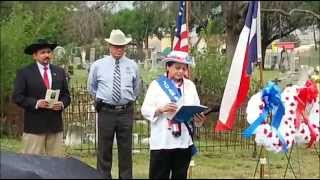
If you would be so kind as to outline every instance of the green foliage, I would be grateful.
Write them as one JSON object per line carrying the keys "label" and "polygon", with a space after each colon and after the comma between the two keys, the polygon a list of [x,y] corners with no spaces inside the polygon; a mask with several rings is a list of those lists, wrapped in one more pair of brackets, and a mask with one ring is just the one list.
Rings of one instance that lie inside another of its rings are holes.
{"label": "green foliage", "polygon": [[26,56],[23,52],[26,45],[31,42],[31,35],[30,30],[33,19],[32,12],[28,11],[23,11],[23,7],[21,4],[17,4],[14,8],[7,21],[1,21],[1,58],[2,62],[1,67],[1,72],[2,78],[0,83],[3,91],[1,94],[2,96],[7,97],[9,94],[12,87],[13,80],[15,77],[16,70],[25,64],[32,62],[30,57]]}
{"label": "green foliage", "polygon": [[135,41],[143,41],[145,30],[145,25],[143,19],[143,14],[139,13],[140,12],[136,10],[134,10],[125,9],[120,11],[116,14],[110,17],[108,17],[106,26],[106,30],[107,34],[110,34],[111,30],[114,29],[120,29],[126,34],[130,34]]}
{"label": "green foliage", "polygon": [[226,59],[226,57],[219,54],[208,51],[207,53],[201,54],[199,53],[194,55],[196,63],[195,69],[194,67],[192,74],[195,84],[196,82],[198,92],[201,99],[204,103],[211,102],[218,102],[221,100],[228,75],[230,63]]}
{"label": "green foliage", "polygon": [[26,64],[33,62],[32,57],[24,54],[23,50],[28,45],[33,42],[36,38],[43,37],[47,38],[51,41],[55,41],[60,33],[62,33],[62,28],[61,24],[62,22],[64,9],[56,4],[50,4],[43,3],[37,4],[37,8],[33,8],[35,4],[23,2],[16,2],[12,4],[12,10],[6,18],[0,18],[1,32],[1,55],[0,53],[1,61],[1,80],[0,84],[1,88],[1,96],[7,101],[11,93],[13,86],[13,81],[15,77],[16,71]]}

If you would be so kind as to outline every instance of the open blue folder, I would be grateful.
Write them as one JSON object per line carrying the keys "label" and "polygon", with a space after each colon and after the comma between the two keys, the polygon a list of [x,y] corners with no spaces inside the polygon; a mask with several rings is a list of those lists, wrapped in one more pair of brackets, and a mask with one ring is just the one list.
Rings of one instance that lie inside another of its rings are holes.
{"label": "open blue folder", "polygon": [[177,121],[182,123],[187,122],[188,122],[193,118],[195,114],[203,112],[207,110],[208,108],[208,107],[200,105],[184,105],[186,106],[181,106],[177,111],[172,119],[176,120]]}

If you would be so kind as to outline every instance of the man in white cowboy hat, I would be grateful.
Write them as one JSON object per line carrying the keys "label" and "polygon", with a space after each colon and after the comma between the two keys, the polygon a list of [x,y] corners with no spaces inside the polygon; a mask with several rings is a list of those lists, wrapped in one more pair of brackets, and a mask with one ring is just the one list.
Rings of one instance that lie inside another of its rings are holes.
{"label": "man in white cowboy hat", "polygon": [[131,38],[127,38],[121,30],[117,29],[111,31],[110,38],[106,39],[110,46],[110,56],[107,56],[94,62],[91,66],[88,79],[88,89],[95,98],[96,100],[96,109],[98,113],[98,142],[97,165],[98,170],[105,178],[112,178],[111,174],[112,162],[112,149],[114,136],[116,133],[118,151],[119,173],[119,178],[128,179],[132,179],[132,137],[133,115],[134,110],[133,103],[136,99],[139,93],[139,76],[138,67],[135,61],[128,58],[124,55],[125,51],[125,47],[131,40]]}
{"label": "man in white cowboy hat", "polygon": [[[147,91],[141,110],[143,116],[150,121],[151,133],[149,142],[150,146],[150,154],[149,177],[151,179],[169,179],[171,174],[171,179],[186,179],[189,165],[194,149],[192,137],[193,132],[192,129],[188,123],[180,123],[171,118],[173,113],[177,111],[179,105],[200,105],[200,99],[199,99],[195,84],[190,80],[184,77],[188,69],[188,66],[192,64],[191,58],[186,53],[179,51],[173,51],[163,60],[166,67],[166,74],[151,82]],[[203,114],[197,114],[191,122],[195,122],[196,126],[201,126],[202,124],[208,118]]]}

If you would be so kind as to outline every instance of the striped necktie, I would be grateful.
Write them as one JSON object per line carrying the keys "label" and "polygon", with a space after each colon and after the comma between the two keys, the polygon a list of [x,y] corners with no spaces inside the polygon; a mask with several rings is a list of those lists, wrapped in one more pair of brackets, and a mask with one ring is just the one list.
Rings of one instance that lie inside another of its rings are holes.
{"label": "striped necktie", "polygon": [[114,72],[113,85],[113,90],[112,95],[113,93],[112,97],[113,101],[118,102],[119,102],[119,101],[121,97],[121,77],[120,73],[119,60],[116,60],[115,63],[116,64]]}

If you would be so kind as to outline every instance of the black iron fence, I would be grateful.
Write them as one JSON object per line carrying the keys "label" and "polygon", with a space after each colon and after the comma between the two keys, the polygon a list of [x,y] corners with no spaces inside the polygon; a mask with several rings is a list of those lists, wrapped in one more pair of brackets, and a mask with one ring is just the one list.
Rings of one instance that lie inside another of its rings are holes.
{"label": "black iron fence", "polygon": [[[95,151],[97,146],[96,128],[97,114],[95,111],[93,98],[88,93],[86,85],[75,84],[70,87],[70,92],[72,100],[70,106],[65,110],[63,115],[64,123],[64,142],[68,149],[83,151]],[[197,147],[199,151],[209,151],[234,150],[238,148],[243,149],[250,149],[254,150],[254,143],[253,139],[244,139],[241,133],[247,125],[244,109],[240,109],[237,115],[237,120],[233,130],[229,132],[214,132],[213,128],[215,125],[218,118],[218,113],[214,113],[210,114],[210,120],[204,124],[204,126],[197,128],[194,139]],[[150,126],[149,122],[142,117],[140,113],[140,108],[144,98],[145,91],[147,86],[143,87],[141,95],[135,104],[135,111],[133,127],[133,151],[141,151],[149,149]],[[3,115],[1,116],[0,137],[6,136],[17,137],[21,137],[23,129],[23,114],[20,108],[11,103],[12,106],[7,107],[11,109],[9,114]],[[114,148],[116,148],[116,143],[114,143]]]}
{"label": "black iron fence", "polygon": [[[97,144],[96,130],[97,115],[94,108],[94,102],[91,96],[88,94],[86,86],[82,85],[75,85],[70,88],[70,92],[72,97],[72,101],[70,105],[64,113],[64,130],[65,144],[71,149],[83,151],[95,151]],[[215,125],[218,114],[216,113],[211,114],[210,121],[203,126],[196,129],[195,139],[195,143],[199,151],[218,151],[224,149],[234,149],[238,148],[245,149],[253,148],[254,143],[253,139],[246,139],[240,134],[247,125],[244,110],[240,109],[237,116],[237,119],[234,130],[227,132],[214,132],[213,128]],[[140,151],[149,149],[148,140],[150,136],[150,126],[149,121],[143,119],[140,113],[140,108],[144,97],[142,92],[142,96],[136,101],[133,130],[133,151]],[[116,143],[114,143],[114,148],[116,148]]]}

